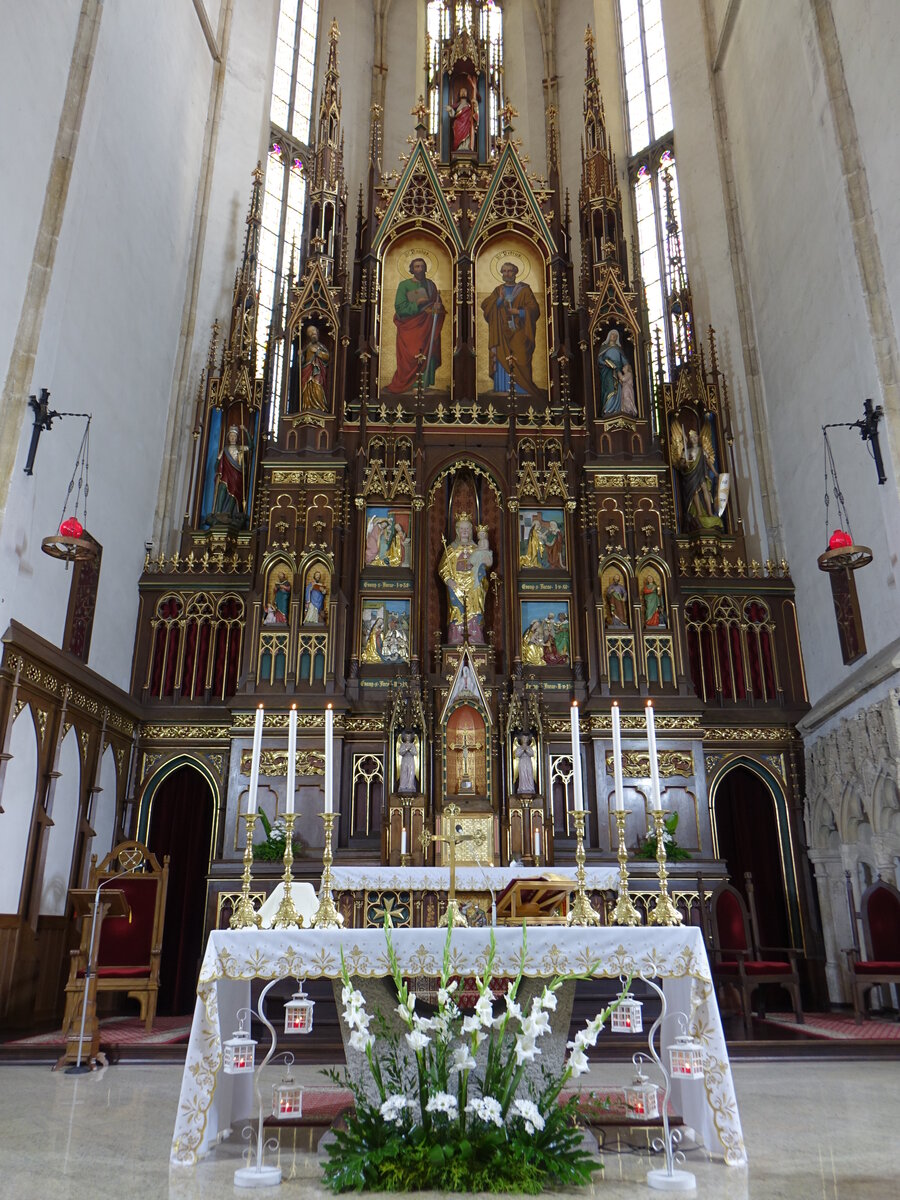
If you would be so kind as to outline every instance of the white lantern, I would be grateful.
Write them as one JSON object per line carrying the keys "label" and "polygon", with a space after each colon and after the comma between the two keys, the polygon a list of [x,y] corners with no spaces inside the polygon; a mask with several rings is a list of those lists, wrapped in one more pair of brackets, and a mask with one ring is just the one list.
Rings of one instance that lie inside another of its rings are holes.
{"label": "white lantern", "polygon": [[273,1100],[272,1113],[275,1118],[281,1120],[295,1119],[302,1116],[302,1089],[288,1072],[281,1082],[273,1086]]}
{"label": "white lantern", "polygon": [[285,1034],[307,1034],[311,1032],[313,1027],[313,1016],[314,1004],[304,992],[302,986],[285,1005],[285,1011],[284,1030]]}
{"label": "white lantern", "polygon": [[657,1088],[638,1067],[631,1085],[625,1088],[625,1101],[628,1117],[637,1120],[652,1120],[659,1117],[659,1094]]}
{"label": "white lantern", "polygon": [[238,1029],[231,1038],[224,1043],[223,1052],[224,1060],[223,1069],[226,1074],[236,1075],[253,1072],[255,1063],[255,1051],[257,1043],[244,1028],[242,1017]]}
{"label": "white lantern", "polygon": [[702,1047],[697,1039],[687,1034],[683,1034],[676,1037],[674,1044],[669,1047],[670,1071],[673,1078],[681,1078],[702,1079],[704,1074]]}
{"label": "white lantern", "polygon": [[635,999],[629,991],[611,1014],[611,1031],[630,1034],[641,1033],[643,1029],[642,1020],[642,1002]]}

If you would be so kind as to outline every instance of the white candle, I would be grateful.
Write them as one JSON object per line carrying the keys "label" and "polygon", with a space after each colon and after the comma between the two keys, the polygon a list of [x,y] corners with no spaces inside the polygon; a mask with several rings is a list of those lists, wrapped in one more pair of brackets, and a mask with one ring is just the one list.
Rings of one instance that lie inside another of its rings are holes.
{"label": "white candle", "polygon": [[298,719],[297,706],[292,704],[289,715],[288,752],[286,787],[286,800],[285,811],[290,814],[295,812],[295,783],[297,724]]}
{"label": "white candle", "polygon": [[407,855],[407,831],[405,827],[403,827],[401,835],[401,855]]}
{"label": "white candle", "polygon": [[661,809],[660,784],[655,729],[654,715],[652,702],[648,701],[645,709],[646,715],[648,745],[650,765],[651,795],[651,804],[654,809]]}
{"label": "white candle", "polygon": [[256,711],[254,729],[249,790],[247,809],[247,813],[255,813],[257,809],[257,799],[264,715],[264,708],[261,702]]}
{"label": "white candle", "polygon": [[583,809],[582,770],[581,768],[580,741],[579,709],[577,700],[573,700],[571,707],[571,733],[572,743],[574,808],[579,811]]}
{"label": "white candle", "polygon": [[613,702],[612,711],[612,728],[613,762],[615,797],[615,806],[618,811],[624,810],[623,771],[621,740],[620,709],[617,702]]}
{"label": "white candle", "polygon": [[325,775],[324,780],[325,802],[325,812],[330,813],[334,812],[333,805],[333,756],[334,752],[333,725],[334,712],[332,704],[329,702],[326,707],[325,718]]}
{"label": "white candle", "polygon": [[541,858],[541,832],[539,827],[534,832],[534,852],[536,860]]}

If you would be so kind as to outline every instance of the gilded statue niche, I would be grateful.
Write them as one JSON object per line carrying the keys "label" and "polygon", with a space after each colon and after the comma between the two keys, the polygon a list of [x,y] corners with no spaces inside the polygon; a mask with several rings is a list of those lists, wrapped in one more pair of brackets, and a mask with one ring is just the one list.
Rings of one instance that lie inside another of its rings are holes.
{"label": "gilded statue niche", "polygon": [[381,345],[379,367],[379,386],[382,399],[415,394],[418,374],[422,371],[424,388],[447,395],[451,392],[453,328],[453,262],[449,251],[438,238],[424,231],[418,230],[398,237],[388,245],[382,259],[382,284]]}
{"label": "gilded statue niche", "polygon": [[547,294],[545,260],[537,245],[520,235],[506,232],[488,242],[479,250],[475,265],[476,388],[478,393],[509,393],[509,359],[512,359],[517,396],[533,403],[546,401],[549,387]]}

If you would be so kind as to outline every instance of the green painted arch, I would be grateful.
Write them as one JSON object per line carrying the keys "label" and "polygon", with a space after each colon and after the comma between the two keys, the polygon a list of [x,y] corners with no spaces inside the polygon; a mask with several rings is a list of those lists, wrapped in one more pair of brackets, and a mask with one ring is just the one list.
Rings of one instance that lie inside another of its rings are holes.
{"label": "green painted arch", "polygon": [[209,862],[213,859],[217,842],[220,807],[220,788],[218,780],[207,763],[202,759],[188,753],[180,753],[159,766],[149,777],[143,788],[139,804],[136,838],[146,844],[149,829],[153,800],[163,782],[176,771],[185,766],[193,768],[209,785],[213,807],[209,854]]}

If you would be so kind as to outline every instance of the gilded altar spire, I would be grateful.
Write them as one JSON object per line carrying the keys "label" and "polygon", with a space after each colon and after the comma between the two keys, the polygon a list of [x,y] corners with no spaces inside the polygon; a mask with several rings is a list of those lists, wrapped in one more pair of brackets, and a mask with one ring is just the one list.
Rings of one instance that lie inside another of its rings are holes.
{"label": "gilded altar spire", "polygon": [[579,199],[584,260],[584,275],[590,288],[597,288],[604,264],[615,264],[624,280],[628,277],[627,256],[623,233],[622,198],[617,178],[615,156],[610,145],[595,58],[593,33],[589,25],[585,35],[586,59],[583,104],[582,175]]}
{"label": "gilded altar spire", "polygon": [[318,112],[315,144],[308,167],[309,183],[309,221],[307,247],[310,260],[314,258],[319,262],[329,282],[336,282],[340,271],[341,249],[346,221],[347,192],[343,169],[342,101],[338,60],[338,44],[340,33],[337,21],[333,20],[330,27],[327,62]]}

